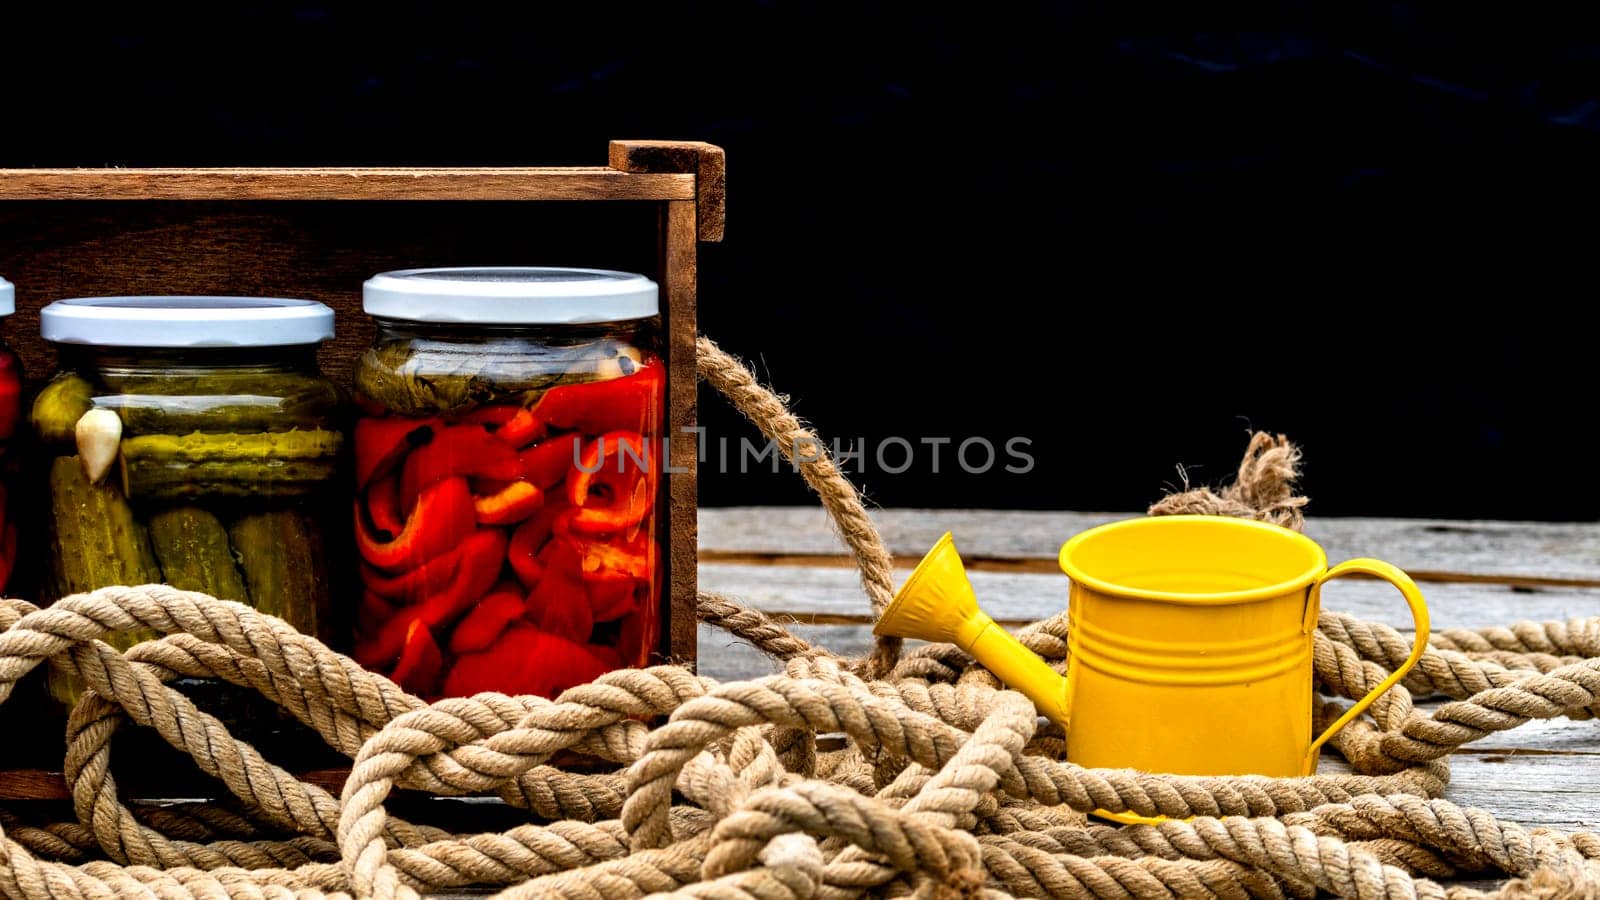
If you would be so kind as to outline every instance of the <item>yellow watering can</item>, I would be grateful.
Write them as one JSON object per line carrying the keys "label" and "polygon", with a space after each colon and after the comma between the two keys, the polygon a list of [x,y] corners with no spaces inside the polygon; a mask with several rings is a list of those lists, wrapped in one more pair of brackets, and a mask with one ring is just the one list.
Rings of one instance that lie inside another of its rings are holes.
{"label": "yellow watering can", "polygon": [[[1300,533],[1252,520],[1211,516],[1168,516],[1127,520],[1084,531],[1063,544],[1058,562],[1070,580],[1068,675],[1060,675],[982,612],[949,534],[944,535],[913,572],[875,628],[876,633],[957,644],[1012,688],[1028,695],[1043,715],[1067,727],[1067,759],[1080,765],[1199,775],[1250,774],[1296,776],[1315,772],[1320,746],[1406,675],[1424,653],[1430,628],[1422,593],[1405,573],[1384,561],[1357,558],[1329,569],[1323,548]],[[1320,587],[1332,578],[1354,574],[1375,576],[1397,587],[1414,613],[1416,637],[1407,661],[1313,740],[1312,636],[1318,622]]]}

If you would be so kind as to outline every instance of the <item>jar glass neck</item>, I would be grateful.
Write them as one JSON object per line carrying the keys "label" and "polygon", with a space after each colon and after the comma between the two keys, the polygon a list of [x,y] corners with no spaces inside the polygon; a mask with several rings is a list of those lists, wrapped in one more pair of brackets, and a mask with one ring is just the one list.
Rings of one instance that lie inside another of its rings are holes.
{"label": "jar glass neck", "polygon": [[641,319],[610,322],[571,324],[439,323],[376,317],[374,322],[379,342],[420,339],[443,342],[479,342],[496,339],[533,340],[543,344],[579,344],[607,338],[626,339],[647,334],[654,319]]}
{"label": "jar glass neck", "polygon": [[132,348],[71,345],[56,345],[62,369],[102,369],[178,371],[183,370],[215,370],[316,371],[317,345],[296,345],[269,347]]}

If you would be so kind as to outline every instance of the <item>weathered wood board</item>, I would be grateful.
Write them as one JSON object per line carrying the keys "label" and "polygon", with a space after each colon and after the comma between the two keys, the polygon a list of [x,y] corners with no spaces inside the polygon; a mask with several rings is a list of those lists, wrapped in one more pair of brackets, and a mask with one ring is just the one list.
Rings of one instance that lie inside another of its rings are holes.
{"label": "weathered wood board", "polygon": [[[853,569],[840,568],[702,563],[699,571],[703,589],[729,594],[762,610],[826,624],[871,624],[870,608]],[[1600,588],[1525,588],[1488,584],[1456,583],[1421,583],[1436,629],[1455,627],[1480,628],[1521,619],[1560,620],[1600,614]],[[1067,605],[1067,580],[1064,575],[1018,574],[977,571],[968,574],[981,604],[995,619],[1010,623],[1033,621],[1060,612]],[[1323,589],[1322,608],[1383,621],[1409,631],[1411,621],[1398,592],[1384,582],[1350,579],[1331,582]]]}
{"label": "weathered wood board", "polygon": [[[1600,523],[1541,523],[1312,517],[1305,530],[1324,547],[1333,562],[1360,556],[1381,557],[1412,572],[1422,580],[1472,580],[1508,583],[1600,585]],[[1061,543],[1080,530],[1136,514],[966,510],[878,510],[872,515],[891,550],[911,565],[948,529],[964,557],[976,560],[976,566],[1052,573]],[[757,508],[742,507],[702,511],[700,549],[718,559],[757,561],[764,556],[839,556],[845,548],[831,530],[820,507]]]}

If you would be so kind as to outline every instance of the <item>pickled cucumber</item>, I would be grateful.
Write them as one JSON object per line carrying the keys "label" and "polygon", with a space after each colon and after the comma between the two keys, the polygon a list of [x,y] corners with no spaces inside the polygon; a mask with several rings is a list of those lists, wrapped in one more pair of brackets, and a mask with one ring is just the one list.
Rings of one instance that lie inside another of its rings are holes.
{"label": "pickled cucumber", "polygon": [[334,460],[316,460],[250,463],[211,462],[188,464],[175,464],[152,461],[131,461],[123,459],[123,478],[130,496],[141,499],[185,499],[203,497],[297,497],[310,495],[324,487],[337,474]]}
{"label": "pickled cucumber", "polygon": [[252,385],[194,384],[190,393],[181,388],[185,379],[178,379],[179,384],[141,384],[118,395],[102,398],[102,403],[116,410],[128,431],[134,434],[156,434],[281,432],[321,426],[337,413],[341,399],[337,387],[317,379],[298,379]]}
{"label": "pickled cucumber", "polygon": [[36,433],[45,444],[75,445],[75,426],[80,417],[93,407],[93,386],[82,376],[72,372],[63,372],[40,390],[32,406],[31,423]]}
{"label": "pickled cucumber", "polygon": [[130,498],[170,499],[203,496],[296,496],[312,493],[336,475],[337,453],[343,437],[338,432],[318,429],[253,434],[193,432],[185,435],[142,435],[122,440],[121,457],[124,490]]}
{"label": "pickled cucumber", "polygon": [[326,393],[330,386],[321,376],[276,370],[217,368],[173,370],[165,369],[156,371],[144,366],[136,372],[124,367],[102,366],[97,374],[109,393],[145,396],[200,396],[251,395],[286,397],[303,393]]}
{"label": "pickled cucumber", "polygon": [[[91,484],[77,456],[60,456],[53,459],[48,476],[52,511],[49,528],[55,546],[53,590],[56,598],[113,585],[137,585],[161,582],[161,572],[145,529],[135,520],[130,506],[116,486]],[[60,676],[51,668],[50,691],[65,704],[74,704],[83,687],[73,678]],[[157,636],[152,630],[140,630],[110,633],[102,639],[120,650],[137,643]]]}
{"label": "pickled cucumber", "polygon": [[53,458],[49,474],[53,526],[60,572],[59,591],[61,596],[111,585],[135,585],[161,582],[161,572],[145,529],[135,520],[132,509],[116,486],[90,484],[76,455]]}
{"label": "pickled cucumber", "polygon": [[159,511],[150,517],[148,528],[151,542],[166,583],[181,589],[199,591],[224,599],[249,602],[249,595],[235,563],[227,532],[218,518],[208,511],[189,505]]}
{"label": "pickled cucumber", "polygon": [[259,611],[279,617],[304,634],[316,635],[328,621],[329,589],[323,576],[322,550],[319,536],[303,515],[289,511],[275,511],[242,516],[228,528],[233,550],[244,573],[252,603]]}

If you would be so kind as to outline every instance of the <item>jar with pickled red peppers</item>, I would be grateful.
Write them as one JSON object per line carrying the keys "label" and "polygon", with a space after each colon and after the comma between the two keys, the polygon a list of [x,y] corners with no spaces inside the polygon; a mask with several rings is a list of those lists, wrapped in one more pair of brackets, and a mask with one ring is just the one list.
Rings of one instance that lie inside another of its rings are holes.
{"label": "jar with pickled red peppers", "polygon": [[[59,371],[36,395],[30,420],[46,456],[48,560],[43,593],[56,598],[105,586],[161,582],[252,605],[326,641],[333,635],[324,539],[345,537],[339,503],[334,495],[341,483],[344,393],[317,370],[316,348],[333,335],[333,312],[327,305],[301,300],[218,297],[127,297],[61,300],[43,308],[40,334],[58,350]],[[80,689],[51,670],[51,692],[71,704]],[[147,633],[120,633],[107,640],[121,648],[151,636]]]}
{"label": "jar with pickled red peppers", "polygon": [[[15,478],[20,469],[19,451],[16,432],[20,415],[22,373],[18,357],[0,340],[0,590],[4,590],[10,582],[17,560],[18,532],[16,525],[12,491]],[[15,312],[15,288],[8,280],[0,277],[0,318],[8,317]]]}
{"label": "jar with pickled red peppers", "polygon": [[376,343],[356,364],[354,531],[364,588],[357,617],[355,659],[424,697],[469,695],[485,691],[552,696],[612,669],[646,664],[660,632],[664,527],[663,478],[664,366],[655,349],[659,326],[657,284],[643,276],[602,270],[538,268],[413,269],[379,275],[365,283],[364,308],[376,320]]}

